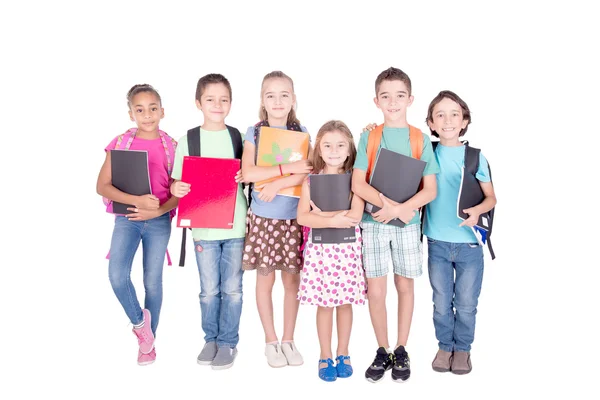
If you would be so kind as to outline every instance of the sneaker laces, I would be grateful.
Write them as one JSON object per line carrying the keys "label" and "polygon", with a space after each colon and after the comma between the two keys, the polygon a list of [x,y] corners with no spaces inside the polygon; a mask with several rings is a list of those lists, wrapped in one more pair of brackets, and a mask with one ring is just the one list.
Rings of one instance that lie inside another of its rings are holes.
{"label": "sneaker laces", "polygon": [[401,367],[401,368],[405,368],[408,364],[409,359],[408,354],[407,352],[404,352],[397,355],[395,355],[395,365]]}
{"label": "sneaker laces", "polygon": [[390,355],[388,354],[384,354],[377,352],[376,356],[372,364],[373,367],[383,367],[383,366],[388,359]]}

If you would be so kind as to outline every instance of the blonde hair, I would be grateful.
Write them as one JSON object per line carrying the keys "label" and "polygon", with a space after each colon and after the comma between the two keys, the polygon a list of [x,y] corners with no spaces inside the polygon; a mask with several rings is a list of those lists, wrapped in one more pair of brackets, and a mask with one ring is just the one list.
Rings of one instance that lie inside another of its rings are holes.
{"label": "blonde hair", "polygon": [[[290,83],[292,87],[292,94],[294,94],[294,87],[293,80],[287,75],[280,71],[272,71],[264,76],[261,86],[261,104],[259,110],[259,120],[264,121],[268,120],[268,115],[266,110],[262,104],[262,100],[264,93],[264,87],[266,80],[278,78],[287,79]],[[300,122],[297,117],[295,111],[293,106],[288,115],[287,120],[288,124],[293,123],[300,125]]]}
{"label": "blonde hair", "polygon": [[319,130],[316,137],[315,146],[312,159],[313,171],[317,172],[323,170],[326,165],[321,155],[320,144],[324,135],[327,133],[337,131],[343,134],[343,136],[347,139],[349,146],[349,154],[343,166],[344,172],[350,172],[353,168],[357,152],[354,140],[350,130],[345,123],[339,120],[332,120],[325,123]]}

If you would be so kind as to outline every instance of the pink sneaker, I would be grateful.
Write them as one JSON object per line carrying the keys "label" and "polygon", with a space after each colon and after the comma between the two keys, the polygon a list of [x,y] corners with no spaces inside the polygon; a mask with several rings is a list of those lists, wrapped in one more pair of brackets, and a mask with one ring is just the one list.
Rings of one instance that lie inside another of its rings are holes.
{"label": "pink sneaker", "polygon": [[145,354],[140,351],[138,351],[138,365],[142,366],[151,364],[155,362],[156,356],[156,352],[154,347],[149,354]]}
{"label": "pink sneaker", "polygon": [[154,346],[154,336],[152,332],[151,325],[151,317],[150,313],[147,309],[143,309],[143,315],[144,327],[137,329],[135,327],[132,331],[138,339],[139,349],[141,353],[145,354],[149,354],[153,350]]}

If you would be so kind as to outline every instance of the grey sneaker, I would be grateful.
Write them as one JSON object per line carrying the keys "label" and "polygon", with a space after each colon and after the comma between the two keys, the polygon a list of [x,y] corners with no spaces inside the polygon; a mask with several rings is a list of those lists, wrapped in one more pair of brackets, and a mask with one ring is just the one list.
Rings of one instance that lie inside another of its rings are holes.
{"label": "grey sneaker", "polygon": [[218,370],[230,368],[234,363],[235,358],[237,355],[237,348],[223,347],[219,347],[216,355],[212,362],[212,370]]}
{"label": "grey sneaker", "polygon": [[201,365],[211,365],[217,353],[217,345],[215,341],[211,341],[206,343],[197,358],[197,363]]}

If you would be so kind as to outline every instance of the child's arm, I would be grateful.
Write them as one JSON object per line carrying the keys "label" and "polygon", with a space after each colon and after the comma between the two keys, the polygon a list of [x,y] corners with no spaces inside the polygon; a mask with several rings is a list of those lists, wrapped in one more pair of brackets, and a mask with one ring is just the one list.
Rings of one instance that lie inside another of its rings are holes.
{"label": "child's arm", "polygon": [[[272,166],[256,166],[254,161],[256,148],[254,144],[250,143],[249,141],[245,141],[244,146],[244,150],[242,158],[242,173],[244,182],[256,182],[287,174],[308,174],[312,168],[308,160],[302,160],[287,164],[282,164],[280,172],[280,165]],[[303,177],[294,184],[289,186],[296,186],[301,184]]]}
{"label": "child's arm", "polygon": [[137,221],[143,221],[155,218],[160,216],[170,211],[174,208],[177,207],[179,199],[176,197],[171,197],[156,210],[152,210],[132,208],[127,209],[133,212],[127,215],[128,220]]}
{"label": "child's arm", "polygon": [[352,197],[351,207],[350,212],[346,215],[351,219],[360,221],[362,218],[364,211],[365,204],[364,200],[355,194]]}
{"label": "child's arm", "polygon": [[365,201],[370,203],[378,207],[383,207],[382,201],[380,197],[380,193],[368,183],[366,181],[366,172],[360,169],[354,168],[352,175],[352,191],[358,196]]}
{"label": "child's arm", "polygon": [[157,197],[151,194],[139,196],[128,194],[121,191],[112,185],[111,162],[111,155],[109,151],[107,151],[104,163],[101,168],[97,181],[97,193],[102,196],[110,200],[125,204],[133,204],[136,208],[148,210],[158,210],[160,205]]}
{"label": "child's arm", "polygon": [[482,190],[486,198],[479,205],[463,210],[463,212],[469,214],[469,218],[463,221],[459,226],[467,226],[472,227],[477,224],[480,214],[485,213],[489,211],[494,208],[497,202],[492,182],[480,182],[479,183]]}
{"label": "child's arm", "polygon": [[298,206],[297,221],[299,225],[306,226],[312,228],[349,228],[355,226],[359,223],[360,219],[353,219],[348,217],[347,215],[350,211],[342,211],[335,213],[331,216],[325,216],[320,212],[311,212],[310,188],[306,179],[302,186],[302,192]]}

